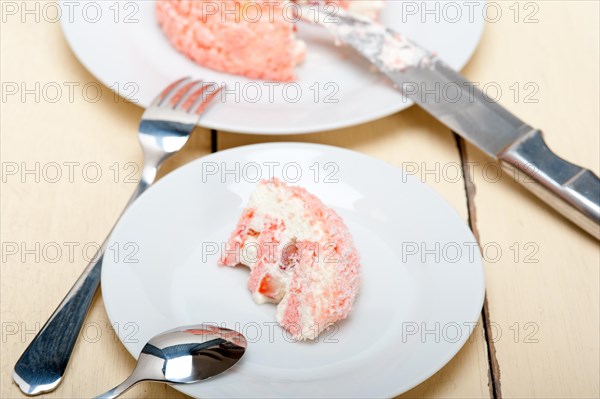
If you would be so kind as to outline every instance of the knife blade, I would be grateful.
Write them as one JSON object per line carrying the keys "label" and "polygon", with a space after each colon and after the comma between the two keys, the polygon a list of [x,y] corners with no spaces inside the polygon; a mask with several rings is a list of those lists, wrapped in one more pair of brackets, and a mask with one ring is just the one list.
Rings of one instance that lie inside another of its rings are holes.
{"label": "knife blade", "polygon": [[342,9],[312,5],[302,10],[301,19],[326,27],[334,36],[337,42],[349,45],[389,78],[406,99],[411,100],[465,139],[493,158],[499,161],[503,168],[517,176],[516,171],[532,179],[518,179],[524,186],[594,237],[600,241],[600,179],[592,172],[564,160],[553,153],[545,143],[541,131],[530,126],[515,116],[442,61],[439,57],[403,35],[367,18]]}

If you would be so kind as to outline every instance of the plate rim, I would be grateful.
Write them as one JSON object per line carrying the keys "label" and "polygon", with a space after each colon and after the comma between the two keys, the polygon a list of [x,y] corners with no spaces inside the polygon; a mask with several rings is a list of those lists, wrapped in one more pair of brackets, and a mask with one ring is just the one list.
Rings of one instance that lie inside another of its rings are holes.
{"label": "plate rim", "polygon": [[[209,108],[199,121],[198,126],[208,129],[239,134],[258,135],[288,135],[311,134],[348,128],[365,124],[378,120],[410,108],[415,104],[412,100],[404,99],[385,107],[381,107],[366,114],[361,114],[332,122],[315,123],[305,127],[301,124],[297,126],[288,126],[284,129],[277,126],[255,126],[238,123],[229,123],[225,120],[216,121],[203,117],[211,113]],[[85,61],[73,40],[71,25],[65,18],[61,18],[59,22],[65,39],[72,53],[81,65],[106,88],[119,95],[124,101],[129,102],[121,93],[114,90],[109,79],[95,68],[89,60]],[[461,71],[471,61],[481,42],[486,24],[482,15],[474,14],[478,17],[476,21],[477,26],[473,32],[475,44],[464,61],[457,65],[456,70]],[[139,102],[130,102],[143,109],[147,108]],[[59,5],[69,0],[58,0]],[[484,4],[486,0],[474,0]],[[154,2],[155,0],[144,0]]]}

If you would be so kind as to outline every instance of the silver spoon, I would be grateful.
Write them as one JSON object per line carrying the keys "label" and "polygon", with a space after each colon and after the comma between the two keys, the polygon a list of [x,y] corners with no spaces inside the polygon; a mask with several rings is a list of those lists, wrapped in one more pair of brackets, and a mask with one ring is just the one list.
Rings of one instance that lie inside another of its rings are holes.
{"label": "silver spoon", "polygon": [[119,385],[107,392],[95,398],[98,399],[109,399],[118,397],[140,381],[150,381],[170,383],[192,383],[207,379],[225,371],[238,362],[245,352],[247,341],[241,333],[231,330],[208,325],[195,325],[170,330],[151,339],[144,347],[138,359],[137,366],[129,377]]}

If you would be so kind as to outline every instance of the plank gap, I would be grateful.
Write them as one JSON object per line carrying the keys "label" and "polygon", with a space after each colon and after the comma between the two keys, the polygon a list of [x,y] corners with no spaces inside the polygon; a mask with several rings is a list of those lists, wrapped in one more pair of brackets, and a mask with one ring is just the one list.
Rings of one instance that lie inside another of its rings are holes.
{"label": "plank gap", "polygon": [[218,134],[217,130],[213,129],[211,131],[211,153],[216,153],[218,150]]}
{"label": "plank gap", "polygon": [[[481,314],[483,325],[484,338],[486,343],[488,366],[489,374],[488,372],[490,395],[494,399],[502,399],[500,376],[501,376],[499,364],[496,355],[496,350],[492,332],[487,296],[487,293],[484,297],[484,303]],[[453,132],[458,149],[462,168],[464,185],[467,203],[468,221],[469,226],[475,237],[478,243],[480,243],[480,237],[477,225],[477,215],[475,201],[476,187],[470,174],[470,170],[467,164],[467,151],[465,139]]]}

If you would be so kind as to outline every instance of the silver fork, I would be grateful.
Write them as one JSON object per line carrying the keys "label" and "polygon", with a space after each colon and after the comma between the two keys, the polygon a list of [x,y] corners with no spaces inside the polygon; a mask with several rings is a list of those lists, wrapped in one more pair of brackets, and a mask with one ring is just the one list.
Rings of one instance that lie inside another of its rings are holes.
{"label": "silver fork", "polygon": [[[105,240],[95,257],[85,269],[66,296],[18,360],[13,371],[13,378],[23,393],[33,395],[53,391],[61,382],[80,331],[93,299],[99,285],[104,251],[109,240]],[[144,162],[140,181],[125,208],[129,207],[155,180],[158,169],[164,161],[183,147],[202,114],[210,102],[221,90],[219,86],[185,78],[173,83],[164,90],[144,112],[139,128],[139,139],[144,155]]]}

